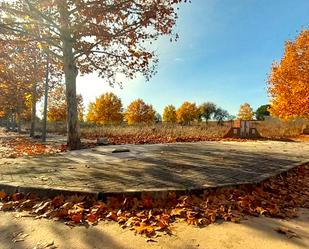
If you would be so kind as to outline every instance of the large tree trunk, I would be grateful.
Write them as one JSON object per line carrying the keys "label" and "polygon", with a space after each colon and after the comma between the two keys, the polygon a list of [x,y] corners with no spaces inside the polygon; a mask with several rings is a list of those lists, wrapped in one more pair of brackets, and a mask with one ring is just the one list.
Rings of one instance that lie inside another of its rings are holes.
{"label": "large tree trunk", "polygon": [[67,139],[68,146],[70,150],[80,149],[81,143],[80,141],[79,126],[77,107],[76,90],[76,83],[77,73],[76,66],[72,63],[68,62],[70,63],[68,63],[64,65],[65,69],[65,76],[66,90],[67,112],[67,129],[68,141]]}
{"label": "large tree trunk", "polygon": [[70,23],[68,6],[66,0],[64,0],[59,4],[60,16],[62,24],[61,34],[61,38],[63,43],[63,61],[65,78],[66,90],[67,114],[67,139],[68,149],[73,150],[80,149],[81,145],[79,129],[79,125],[77,108],[76,89],[76,79],[78,74],[78,70],[75,63],[74,59],[73,48],[73,38],[70,31]]}
{"label": "large tree trunk", "polygon": [[33,83],[32,88],[32,107],[31,120],[30,137],[34,137],[35,136],[36,116],[36,110],[37,94],[37,84],[35,83]]}
{"label": "large tree trunk", "polygon": [[67,112],[67,129],[68,141],[67,139],[69,149],[72,150],[79,149],[81,144],[80,140],[79,127],[77,107],[76,90],[76,84],[77,72],[76,67],[74,63],[68,62],[64,65],[66,89]]}

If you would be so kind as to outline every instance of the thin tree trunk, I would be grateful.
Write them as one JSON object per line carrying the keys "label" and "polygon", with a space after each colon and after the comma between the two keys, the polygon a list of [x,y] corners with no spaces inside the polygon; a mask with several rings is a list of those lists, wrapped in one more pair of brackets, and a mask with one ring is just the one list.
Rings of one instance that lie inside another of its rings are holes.
{"label": "thin tree trunk", "polygon": [[45,142],[46,142],[46,138],[47,122],[47,115],[48,99],[49,81],[49,54],[47,54],[46,72],[45,85],[44,105],[43,120],[42,138],[42,141]]}
{"label": "thin tree trunk", "polygon": [[17,127],[18,133],[21,133],[21,111],[20,104],[18,104],[17,109]]}
{"label": "thin tree trunk", "polygon": [[75,63],[74,59],[73,48],[73,38],[71,34],[70,25],[70,16],[68,8],[67,0],[63,0],[58,6],[60,11],[60,16],[62,24],[61,34],[61,38],[63,43],[63,61],[65,78],[66,90],[67,114],[67,139],[68,149],[73,150],[80,149],[81,145],[79,129],[79,125],[77,108],[76,89],[76,79],[78,74],[78,70]]}
{"label": "thin tree trunk", "polygon": [[6,128],[8,132],[10,129],[10,121],[11,111],[9,111],[6,118]]}
{"label": "thin tree trunk", "polygon": [[35,136],[36,120],[36,110],[37,94],[37,83],[33,83],[32,88],[32,107],[31,120],[30,137],[34,137]]}
{"label": "thin tree trunk", "polygon": [[12,116],[12,129],[14,133],[16,129],[16,113],[13,113]]}

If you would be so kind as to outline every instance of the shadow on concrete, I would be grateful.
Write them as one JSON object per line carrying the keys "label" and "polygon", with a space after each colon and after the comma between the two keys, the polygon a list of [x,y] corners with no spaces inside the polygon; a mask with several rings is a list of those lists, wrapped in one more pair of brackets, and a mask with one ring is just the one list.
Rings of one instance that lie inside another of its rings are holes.
{"label": "shadow on concrete", "polygon": [[131,146],[131,152],[127,153],[113,154],[110,148],[106,147],[100,150],[86,150],[68,154],[29,158],[21,165],[4,167],[1,173],[2,177],[15,180],[21,184],[36,185],[74,189],[83,189],[101,192],[115,192],[132,190],[141,191],[152,189],[190,189],[259,182],[268,177],[278,174],[305,160],[291,151],[273,151],[266,146],[261,152],[253,148],[248,149],[244,143],[240,145],[214,143],[209,145],[201,144],[186,144]]}

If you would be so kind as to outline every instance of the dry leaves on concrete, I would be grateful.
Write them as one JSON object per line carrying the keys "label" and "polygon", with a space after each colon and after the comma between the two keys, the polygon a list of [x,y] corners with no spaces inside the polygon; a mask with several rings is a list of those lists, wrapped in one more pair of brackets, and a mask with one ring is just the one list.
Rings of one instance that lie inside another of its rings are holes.
{"label": "dry leaves on concrete", "polygon": [[284,218],[297,216],[297,208],[309,208],[309,164],[300,166],[278,176],[274,177],[256,185],[244,185],[236,187],[226,187],[206,190],[202,193],[194,193],[180,196],[171,191],[165,198],[155,198],[145,195],[139,197],[129,196],[106,196],[104,200],[100,200],[87,196],[72,196],[68,197],[58,196],[52,199],[40,199],[30,194],[25,196],[19,193],[10,195],[0,192],[0,210],[5,211],[11,210],[20,211],[28,211],[37,218],[63,219],[67,225],[89,224],[94,225],[101,220],[108,220],[118,222],[121,227],[131,229],[137,233],[149,236],[154,236],[160,231],[169,232],[172,223],[178,220],[182,220],[192,225],[204,226],[215,222],[219,220],[235,222],[241,221],[242,217],[246,215],[274,217]]}

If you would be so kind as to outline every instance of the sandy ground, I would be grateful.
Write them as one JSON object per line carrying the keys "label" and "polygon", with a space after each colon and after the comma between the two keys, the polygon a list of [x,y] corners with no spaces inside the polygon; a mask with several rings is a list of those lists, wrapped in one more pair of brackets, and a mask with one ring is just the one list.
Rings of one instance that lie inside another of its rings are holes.
{"label": "sandy ground", "polygon": [[[80,226],[72,228],[60,222],[45,219],[37,220],[31,217],[20,217],[20,213],[0,212],[0,249],[32,249],[47,248],[76,249],[102,249],[126,249],[135,248],[144,249],[148,248],[189,249],[199,248],[206,249],[238,248],[243,249],[267,249],[271,248],[278,249],[309,248],[309,210],[300,210],[300,215],[298,218],[288,221],[277,219],[273,219],[262,217],[256,218],[250,217],[239,224],[229,223],[214,224],[207,227],[201,228],[190,226],[182,222],[175,224],[172,231],[172,235],[163,235],[154,239],[154,242],[147,242],[145,237],[140,235],[136,235],[130,230],[120,228],[118,224],[111,222],[101,222],[96,226],[90,227]],[[284,234],[280,234],[275,230],[279,227],[292,230],[298,237],[289,238]],[[43,247],[44,243],[49,244],[54,244],[54,247]],[[13,243],[14,239],[22,241]]]}

